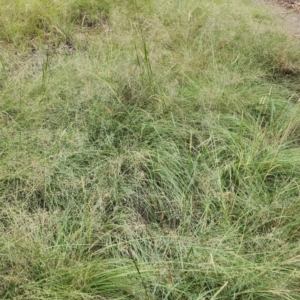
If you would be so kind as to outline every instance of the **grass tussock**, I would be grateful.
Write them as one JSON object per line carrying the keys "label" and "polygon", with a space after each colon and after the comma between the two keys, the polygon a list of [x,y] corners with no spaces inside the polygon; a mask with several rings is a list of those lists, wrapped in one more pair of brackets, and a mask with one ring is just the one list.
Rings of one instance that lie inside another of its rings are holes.
{"label": "grass tussock", "polygon": [[163,1],[159,0],[114,2],[106,1],[1,1],[0,20],[0,231],[0,299],[253,299],[300,299],[299,196],[300,179],[299,42],[286,34],[269,14],[248,1]]}

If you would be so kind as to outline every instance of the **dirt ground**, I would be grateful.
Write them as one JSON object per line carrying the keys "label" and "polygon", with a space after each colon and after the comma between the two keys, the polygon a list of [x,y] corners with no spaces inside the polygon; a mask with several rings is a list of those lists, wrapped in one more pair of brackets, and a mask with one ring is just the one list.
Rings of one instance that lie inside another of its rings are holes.
{"label": "dirt ground", "polygon": [[272,9],[277,16],[283,20],[283,23],[291,33],[295,35],[299,38],[300,38],[300,0],[254,0],[257,2],[267,6],[268,9]]}
{"label": "dirt ground", "polygon": [[300,1],[290,0],[278,0],[277,2],[281,5],[289,9],[291,9],[295,11],[296,12],[300,12]]}

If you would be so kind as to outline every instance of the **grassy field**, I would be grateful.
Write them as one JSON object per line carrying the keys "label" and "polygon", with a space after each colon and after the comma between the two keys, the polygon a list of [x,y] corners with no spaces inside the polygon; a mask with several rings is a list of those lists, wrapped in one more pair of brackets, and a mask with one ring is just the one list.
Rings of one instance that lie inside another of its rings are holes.
{"label": "grassy field", "polygon": [[120,299],[225,299],[248,300],[300,299],[300,55],[300,41],[286,33],[277,19],[249,0],[211,1],[187,0],[141,0],[119,1],[97,0],[0,0],[0,298],[22,300],[70,299],[87,300]]}

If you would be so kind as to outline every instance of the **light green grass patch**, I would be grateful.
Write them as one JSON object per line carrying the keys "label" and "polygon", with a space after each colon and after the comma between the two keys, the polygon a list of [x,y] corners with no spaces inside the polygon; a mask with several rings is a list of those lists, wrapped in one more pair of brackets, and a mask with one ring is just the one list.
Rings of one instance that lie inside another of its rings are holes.
{"label": "light green grass patch", "polygon": [[288,35],[269,14],[248,1],[139,1],[111,2],[103,1],[1,1],[0,22],[0,202],[0,294],[2,299],[267,299],[299,299],[299,182],[300,159],[299,142],[300,126],[298,81],[300,72],[299,42]]}

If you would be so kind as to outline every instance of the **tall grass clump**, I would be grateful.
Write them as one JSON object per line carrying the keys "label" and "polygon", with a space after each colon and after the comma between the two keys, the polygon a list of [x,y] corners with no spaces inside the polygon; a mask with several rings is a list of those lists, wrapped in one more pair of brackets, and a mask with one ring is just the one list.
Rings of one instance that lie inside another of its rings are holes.
{"label": "tall grass clump", "polygon": [[96,0],[88,1],[83,0],[67,1],[45,1],[33,0],[28,2],[20,1],[8,1],[2,0],[0,14],[1,22],[1,31],[0,36],[2,40],[12,42],[20,48],[24,43],[35,48],[42,43],[46,43],[52,45],[64,44],[71,45],[73,41],[72,37],[75,31],[79,32],[88,28],[101,28],[108,20],[108,15],[110,8],[109,2],[104,0],[94,1]]}
{"label": "tall grass clump", "polygon": [[248,1],[164,1],[160,0],[115,2],[103,1],[3,1],[0,10],[0,290],[0,299],[240,299],[300,299],[299,201],[300,171],[299,42],[285,31],[271,13]]}

